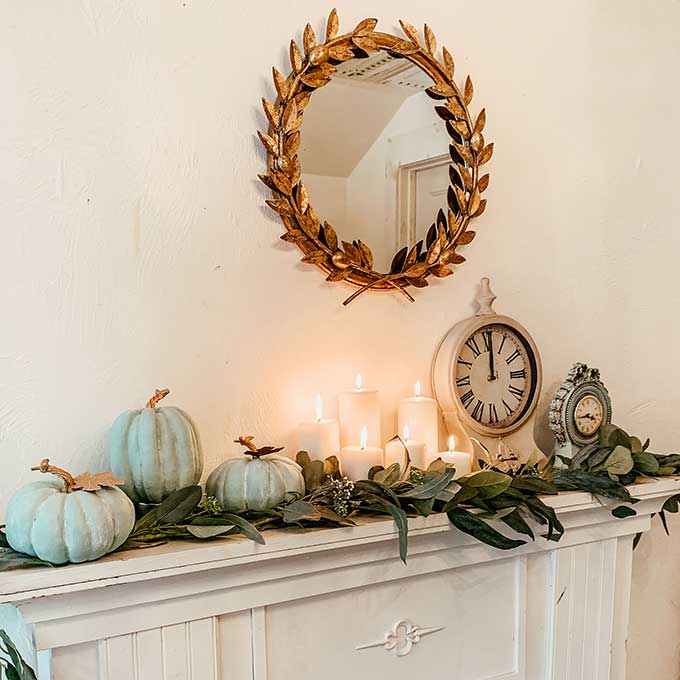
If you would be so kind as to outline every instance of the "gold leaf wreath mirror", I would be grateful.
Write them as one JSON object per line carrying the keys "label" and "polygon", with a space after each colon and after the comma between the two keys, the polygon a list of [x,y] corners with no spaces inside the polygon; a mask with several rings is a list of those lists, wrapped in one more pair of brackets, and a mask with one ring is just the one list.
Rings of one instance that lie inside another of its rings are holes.
{"label": "gold leaf wreath mirror", "polygon": [[[413,302],[409,287],[426,288],[430,276],[442,278],[454,273],[452,267],[466,260],[457,250],[472,241],[476,233],[469,229],[470,220],[482,214],[487,202],[482,197],[490,178],[479,170],[492,156],[493,144],[484,142],[485,110],[474,119],[469,110],[474,88],[468,75],[462,90],[455,83],[453,57],[444,46],[439,60],[435,35],[426,24],[422,40],[414,26],[400,21],[405,38],[376,31],[377,19],[370,18],[360,22],[350,33],[339,34],[338,14],[334,9],[328,18],[325,40],[319,41],[309,23],[304,30],[302,51],[293,39],[290,45],[291,73],[286,77],[274,67],[273,78],[278,97],[274,103],[262,99],[269,126],[267,133],[258,133],[268,153],[268,174],[259,176],[275,196],[266,203],[279,214],[287,231],[280,238],[296,244],[304,254],[303,261],[323,269],[329,281],[344,281],[359,288],[343,302],[348,304],[366,290],[397,291]],[[430,98],[437,100],[433,110]]]}

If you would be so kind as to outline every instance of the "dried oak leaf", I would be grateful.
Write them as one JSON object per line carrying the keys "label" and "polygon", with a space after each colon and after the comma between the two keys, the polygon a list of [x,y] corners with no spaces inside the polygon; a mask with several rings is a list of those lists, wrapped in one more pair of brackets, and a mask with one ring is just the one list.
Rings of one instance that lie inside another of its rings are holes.
{"label": "dried oak leaf", "polygon": [[75,478],[75,483],[72,487],[73,490],[96,491],[106,487],[113,487],[125,484],[124,480],[118,479],[114,477],[111,471],[93,474],[86,472],[79,475]]}

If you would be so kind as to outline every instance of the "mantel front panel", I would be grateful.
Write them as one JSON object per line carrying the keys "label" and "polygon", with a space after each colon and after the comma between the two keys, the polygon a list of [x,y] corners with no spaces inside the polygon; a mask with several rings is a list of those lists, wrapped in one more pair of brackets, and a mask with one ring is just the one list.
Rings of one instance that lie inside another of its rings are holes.
{"label": "mantel front panel", "polygon": [[409,680],[427,671],[427,676],[464,680],[499,678],[524,678],[525,622],[527,587],[526,557],[514,557],[496,562],[394,581],[272,606],[265,610],[268,680],[289,680],[293,678],[356,678],[389,677],[395,680]]}

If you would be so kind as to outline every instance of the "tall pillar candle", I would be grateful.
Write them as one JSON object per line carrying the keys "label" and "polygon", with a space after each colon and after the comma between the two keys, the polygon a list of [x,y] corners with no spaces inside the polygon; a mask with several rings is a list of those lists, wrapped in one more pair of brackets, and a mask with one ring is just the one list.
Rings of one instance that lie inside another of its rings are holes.
{"label": "tall pillar candle", "polygon": [[426,447],[425,443],[411,438],[408,425],[403,428],[403,439],[395,439],[387,443],[385,447],[385,459],[384,466],[386,468],[396,462],[404,469],[405,455],[405,447],[407,447],[412,466],[424,470],[427,466]]}
{"label": "tall pillar candle", "polygon": [[340,446],[349,446],[357,443],[359,435],[363,427],[367,428],[368,435],[367,446],[380,447],[382,443],[381,438],[379,394],[377,389],[363,388],[361,375],[357,374],[355,382],[355,389],[341,393],[338,398],[340,429]]}
{"label": "tall pillar candle", "polygon": [[438,428],[438,413],[436,400],[421,395],[420,380],[415,383],[415,396],[400,400],[398,408],[398,432],[402,432],[405,426],[409,426],[410,436],[413,440],[424,442],[426,446],[426,453],[429,457],[439,451]]}
{"label": "tall pillar candle", "polygon": [[339,430],[338,421],[334,419],[323,419],[323,405],[320,394],[317,394],[315,420],[300,423],[297,432],[298,451],[306,451],[312,460],[317,459],[323,460],[332,455],[336,455],[340,452]]}
{"label": "tall pillar candle", "polygon": [[367,444],[368,436],[367,427],[361,429],[359,444],[345,446],[341,449],[340,458],[341,473],[353,481],[355,481],[368,478],[368,473],[371,468],[383,464],[383,450],[379,447],[370,446]]}

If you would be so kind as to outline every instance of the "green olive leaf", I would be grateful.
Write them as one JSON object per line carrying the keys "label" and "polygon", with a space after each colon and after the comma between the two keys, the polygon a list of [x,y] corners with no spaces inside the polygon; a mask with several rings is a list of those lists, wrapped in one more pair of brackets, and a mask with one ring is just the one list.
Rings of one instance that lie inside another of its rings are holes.
{"label": "green olive leaf", "polygon": [[478,495],[483,499],[487,499],[492,498],[504,492],[511,484],[512,478],[505,474],[491,470],[485,470],[465,478],[464,485],[462,480],[457,480],[463,485],[477,489]]}
{"label": "green olive leaf", "polygon": [[648,453],[638,453],[632,456],[635,470],[642,474],[649,475],[654,475],[658,474],[659,468],[659,463],[653,455]]}

